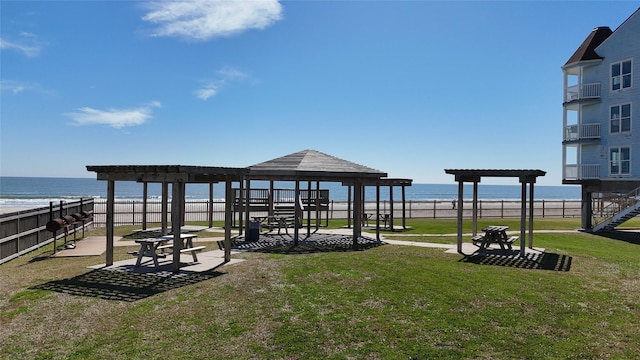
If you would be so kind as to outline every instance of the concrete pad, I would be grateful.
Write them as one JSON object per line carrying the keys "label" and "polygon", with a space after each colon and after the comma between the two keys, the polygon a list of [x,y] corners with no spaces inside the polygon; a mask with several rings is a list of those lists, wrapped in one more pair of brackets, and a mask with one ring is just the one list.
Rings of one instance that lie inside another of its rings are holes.
{"label": "concrete pad", "polygon": [[385,239],[384,242],[393,245],[415,246],[420,247],[436,248],[447,249],[456,249],[456,245],[435,243],[423,242],[408,241],[400,240],[395,240]]}
{"label": "concrete pad", "polygon": [[[172,274],[172,255],[168,255],[167,258],[158,258],[159,267],[155,267],[153,260],[149,257],[144,257],[140,267],[136,268],[137,256],[132,256],[132,258],[115,262],[110,267],[103,264],[89,266],[90,269],[96,269],[131,272],[146,274],[156,274],[162,276]],[[225,263],[224,258],[224,251],[220,250],[215,250],[211,251],[203,252],[197,254],[198,262],[194,262],[191,254],[182,254],[180,259],[181,263],[180,274],[197,273],[204,272],[220,268],[222,266],[235,264],[244,261],[244,259],[233,259]],[[232,251],[231,255],[238,254],[236,251]]]}
{"label": "concrete pad", "polygon": [[[106,251],[106,238],[102,236],[89,236],[91,237],[86,237],[75,242],[75,248],[60,250],[51,256],[58,257],[68,257],[91,256],[98,256],[102,254]],[[114,243],[120,240],[122,237],[114,237]],[[73,244],[73,241],[67,241],[67,244]]]}

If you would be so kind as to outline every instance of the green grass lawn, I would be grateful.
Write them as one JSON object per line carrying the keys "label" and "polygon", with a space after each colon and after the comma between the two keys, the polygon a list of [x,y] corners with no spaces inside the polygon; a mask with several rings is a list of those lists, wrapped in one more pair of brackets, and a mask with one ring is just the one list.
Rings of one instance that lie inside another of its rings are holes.
{"label": "green grass lawn", "polygon": [[[535,235],[535,244],[568,261],[563,271],[531,269],[517,262],[479,265],[458,254],[446,254],[440,249],[386,245],[362,251],[326,252],[293,255],[254,253],[234,255],[248,261],[221,268],[219,272],[178,279],[113,274],[91,271],[85,267],[103,262],[105,257],[51,258],[51,247],[31,253],[0,266],[0,358],[49,359],[365,359],[553,359],[637,358],[640,350],[640,241],[631,235],[618,240],[577,232],[541,233]],[[455,220],[411,220],[412,234],[446,234],[455,232]],[[536,219],[536,229],[576,229],[580,221]],[[499,224],[518,229],[520,220],[500,219]],[[130,258],[126,248],[116,248],[116,260]],[[117,229],[118,234],[126,234],[133,229]]]}

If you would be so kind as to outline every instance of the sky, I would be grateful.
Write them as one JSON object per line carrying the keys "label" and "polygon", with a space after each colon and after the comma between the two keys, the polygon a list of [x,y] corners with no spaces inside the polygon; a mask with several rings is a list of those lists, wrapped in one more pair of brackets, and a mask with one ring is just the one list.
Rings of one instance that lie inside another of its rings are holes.
{"label": "sky", "polygon": [[[310,148],[388,173],[389,177],[413,179],[415,183],[455,183],[443,169],[539,169],[548,172],[537,184],[560,185],[562,181],[562,103],[563,77],[561,67],[596,26],[609,26],[613,31],[640,6],[638,1],[205,1],[0,1],[0,176],[96,177],[85,169],[87,165],[179,165],[245,167]],[[501,179],[482,182],[501,184]]]}

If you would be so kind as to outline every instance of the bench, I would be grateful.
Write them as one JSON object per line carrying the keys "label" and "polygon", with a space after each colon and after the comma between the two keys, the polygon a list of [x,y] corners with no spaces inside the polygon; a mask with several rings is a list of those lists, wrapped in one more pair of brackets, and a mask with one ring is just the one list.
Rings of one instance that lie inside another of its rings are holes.
{"label": "bench", "polygon": [[509,249],[511,249],[512,244],[516,241],[517,241],[519,237],[517,236],[512,236],[514,237],[510,237],[507,241],[506,239],[506,243]]}
{"label": "bench", "polygon": [[478,245],[478,243],[482,243],[484,240],[484,236],[482,235],[476,235],[471,238],[471,239],[474,245]]}
{"label": "bench", "polygon": [[[206,248],[205,246],[195,246],[188,248],[180,249],[180,253],[184,253],[191,252],[191,253],[193,257],[194,261],[198,261],[195,251],[200,251]],[[157,247],[157,250],[172,249],[174,245],[162,245]],[[162,253],[161,254],[157,254],[157,256],[166,256],[166,254]]]}
{"label": "bench", "polygon": [[196,247],[181,249],[180,251],[181,253],[188,252],[194,252],[202,250],[206,248],[205,246],[194,246]]}

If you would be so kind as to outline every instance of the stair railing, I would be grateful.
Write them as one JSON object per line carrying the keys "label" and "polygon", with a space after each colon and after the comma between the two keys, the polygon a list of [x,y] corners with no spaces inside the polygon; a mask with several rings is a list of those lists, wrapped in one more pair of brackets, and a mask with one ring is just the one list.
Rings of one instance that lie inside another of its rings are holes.
{"label": "stair railing", "polygon": [[625,195],[620,196],[611,200],[609,204],[602,209],[596,212],[594,211],[592,215],[593,221],[593,227],[605,222],[611,221],[615,215],[632,206],[635,206],[640,200],[640,186],[632,191]]}

